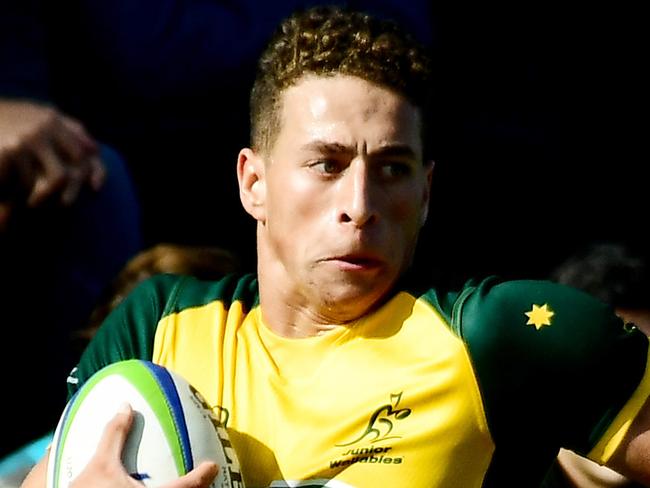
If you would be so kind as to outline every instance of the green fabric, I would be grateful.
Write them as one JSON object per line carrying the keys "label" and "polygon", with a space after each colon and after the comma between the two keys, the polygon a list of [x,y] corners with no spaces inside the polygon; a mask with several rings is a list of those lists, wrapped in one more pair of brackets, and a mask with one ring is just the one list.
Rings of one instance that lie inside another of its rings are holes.
{"label": "green fabric", "polygon": [[166,274],[161,274],[148,279],[139,284],[107,318],[99,329],[82,356],[68,383],[69,398],[96,371],[111,363],[127,359],[136,359],[151,360],[156,329],[160,320],[166,316],[184,309],[204,305],[215,300],[221,300],[227,308],[232,301],[239,300],[249,309],[258,303],[257,282],[253,275],[240,276],[230,275],[216,282],[201,281],[191,277]]}
{"label": "green fabric", "polygon": [[[610,307],[575,289],[545,281],[512,281],[504,282],[491,278],[475,285],[471,282],[461,294],[452,324],[467,344],[476,371],[490,430],[497,447],[484,486],[504,486],[505,480],[520,472],[523,479],[542,479],[546,470],[555,457],[558,447],[566,447],[585,455],[595,444],[636,387],[644,372],[647,350],[647,339],[638,331],[625,328],[623,322],[617,319]],[[546,304],[553,313],[549,325],[527,324],[534,305],[541,308]],[[531,439],[535,447],[535,456],[521,446],[531,445]]]}

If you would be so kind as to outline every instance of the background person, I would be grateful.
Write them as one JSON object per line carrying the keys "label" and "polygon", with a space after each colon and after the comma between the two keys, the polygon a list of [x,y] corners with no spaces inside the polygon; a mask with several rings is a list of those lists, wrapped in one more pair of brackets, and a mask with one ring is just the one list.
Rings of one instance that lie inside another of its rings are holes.
{"label": "background person", "polygon": [[[142,243],[138,206],[133,185],[123,160],[116,152],[92,139],[79,123],[54,109],[33,102],[0,100],[0,267],[3,281],[0,303],[4,311],[2,320],[6,343],[24,351],[18,356],[3,353],[0,368],[13,372],[4,379],[7,390],[23,390],[22,403],[3,402],[2,412],[8,418],[25,420],[8,423],[3,429],[0,456],[51,426],[50,408],[58,409],[65,405],[65,396],[54,386],[77,360],[70,348],[69,335],[84,324],[101,291],[129,258],[139,250]],[[27,379],[39,382],[39,389],[21,387]]]}

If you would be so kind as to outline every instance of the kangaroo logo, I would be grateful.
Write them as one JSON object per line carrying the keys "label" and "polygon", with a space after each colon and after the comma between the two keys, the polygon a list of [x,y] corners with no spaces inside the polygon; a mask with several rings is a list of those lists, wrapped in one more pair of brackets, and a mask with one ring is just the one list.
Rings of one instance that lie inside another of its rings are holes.
{"label": "kangaroo logo", "polygon": [[373,413],[368,423],[366,430],[357,438],[350,442],[343,444],[337,444],[336,447],[345,447],[365,440],[372,443],[402,437],[397,435],[388,436],[393,429],[393,421],[391,417],[395,420],[401,420],[407,417],[412,413],[410,408],[397,409],[403,392],[399,393],[390,395],[392,404],[387,404],[380,407]]}

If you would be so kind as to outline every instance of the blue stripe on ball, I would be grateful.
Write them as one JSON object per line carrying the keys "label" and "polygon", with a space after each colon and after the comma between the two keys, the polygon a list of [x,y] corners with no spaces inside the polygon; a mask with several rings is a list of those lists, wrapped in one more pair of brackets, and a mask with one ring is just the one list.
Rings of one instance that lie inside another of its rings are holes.
{"label": "blue stripe on ball", "polygon": [[187,425],[185,420],[183,407],[177,391],[176,386],[171,375],[166,369],[148,361],[142,361],[146,367],[150,370],[159,385],[171,407],[169,410],[173,415],[176,428],[181,444],[185,472],[188,472],[194,468],[191,447]]}

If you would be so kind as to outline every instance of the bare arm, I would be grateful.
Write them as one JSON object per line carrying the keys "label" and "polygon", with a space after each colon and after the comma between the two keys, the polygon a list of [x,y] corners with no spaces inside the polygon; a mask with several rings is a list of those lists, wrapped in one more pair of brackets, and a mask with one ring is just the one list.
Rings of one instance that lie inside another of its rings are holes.
{"label": "bare arm", "polygon": [[41,488],[46,486],[46,474],[47,466],[49,455],[49,448],[45,455],[32,469],[21,485],[21,488]]}
{"label": "bare arm", "polygon": [[[133,412],[129,409],[117,414],[107,425],[99,445],[95,454],[87,466],[69,487],[71,488],[142,488],[142,484],[130,477],[121,462],[121,453],[133,420]],[[164,488],[207,488],[218,473],[218,468],[214,463],[203,462],[198,467],[179,479],[166,484]],[[46,488],[46,468],[49,454],[46,454],[32,470],[22,484],[20,488]]]}

